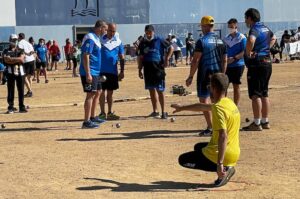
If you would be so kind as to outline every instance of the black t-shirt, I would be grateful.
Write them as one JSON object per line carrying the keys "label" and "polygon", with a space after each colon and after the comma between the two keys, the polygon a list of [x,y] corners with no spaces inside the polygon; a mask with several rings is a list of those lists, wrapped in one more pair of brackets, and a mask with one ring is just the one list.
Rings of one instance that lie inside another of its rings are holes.
{"label": "black t-shirt", "polygon": [[194,43],[194,39],[191,37],[187,37],[185,41],[186,43],[186,48],[189,49],[194,49],[195,47]]}
{"label": "black t-shirt", "polygon": [[289,40],[291,37],[291,35],[289,34],[283,34],[281,39],[280,46],[280,47],[284,47],[285,42],[284,41],[285,39]]}

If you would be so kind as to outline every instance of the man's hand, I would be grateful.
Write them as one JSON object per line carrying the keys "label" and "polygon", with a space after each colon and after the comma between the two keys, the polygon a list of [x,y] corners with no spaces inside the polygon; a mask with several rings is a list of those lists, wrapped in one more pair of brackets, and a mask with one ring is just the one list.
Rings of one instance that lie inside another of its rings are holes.
{"label": "man's hand", "polygon": [[189,76],[186,80],[186,86],[188,87],[192,84],[193,78],[194,77]]}
{"label": "man's hand", "polygon": [[124,73],[125,72],[121,71],[118,76],[118,81],[122,81],[124,78]]}
{"label": "man's hand", "polygon": [[230,64],[234,62],[236,60],[232,57],[229,57],[227,60],[227,64]]}
{"label": "man's hand", "polygon": [[174,113],[176,113],[182,111],[181,107],[182,108],[183,107],[179,104],[172,104],[171,107],[175,109],[173,112]]}
{"label": "man's hand", "polygon": [[86,82],[90,84],[91,84],[93,79],[92,78],[91,74],[86,74]]}
{"label": "man's hand", "polygon": [[139,69],[138,74],[139,78],[141,79],[145,78],[144,77],[143,73],[141,69]]}
{"label": "man's hand", "polygon": [[223,178],[226,174],[226,172],[224,168],[223,164],[218,164],[217,169],[218,178],[220,179],[224,179]]}

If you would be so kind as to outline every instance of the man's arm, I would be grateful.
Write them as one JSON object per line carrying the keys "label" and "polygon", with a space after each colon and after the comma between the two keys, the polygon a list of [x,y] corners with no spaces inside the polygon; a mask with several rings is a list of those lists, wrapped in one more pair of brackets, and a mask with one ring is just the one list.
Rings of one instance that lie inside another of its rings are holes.
{"label": "man's arm", "polygon": [[226,72],[227,66],[227,54],[224,54],[222,58],[222,64],[221,68],[222,66],[222,71],[220,72],[225,73]]}
{"label": "man's arm", "polygon": [[86,79],[87,83],[92,83],[92,77],[90,73],[90,55],[88,53],[84,53],[83,56],[83,63],[84,69],[86,73]]}
{"label": "man's arm", "polygon": [[120,80],[124,79],[124,75],[125,61],[125,55],[123,54],[119,54],[120,64],[120,72],[118,76],[119,81],[122,81]]}
{"label": "man's arm", "polygon": [[249,36],[247,40],[246,47],[246,55],[247,57],[251,57],[253,56],[252,54],[252,50],[253,50],[256,39],[257,38],[253,36]]}
{"label": "man's arm", "polygon": [[270,48],[273,47],[276,41],[276,35],[273,35],[270,41]]}
{"label": "man's arm", "polygon": [[193,83],[192,82],[194,75],[198,68],[199,63],[202,56],[202,52],[197,52],[199,51],[195,52],[194,53],[192,61],[189,75],[187,79],[186,80],[186,85],[189,86]]}
{"label": "man's arm", "polygon": [[226,130],[222,129],[220,130],[219,130],[218,147],[218,156],[217,167],[218,177],[220,178],[224,177],[225,173],[223,163],[225,155],[226,148],[227,144],[227,134]]}
{"label": "man's arm", "polygon": [[206,111],[211,111],[211,106],[213,105],[209,104],[201,103],[198,103],[194,104],[188,105],[172,104],[171,107],[175,109],[173,112],[174,113],[180,112],[183,111],[193,111],[197,112]]}
{"label": "man's arm", "polygon": [[25,60],[25,54],[22,54],[18,57],[11,57],[4,55],[3,58],[5,63],[8,64],[23,64]]}

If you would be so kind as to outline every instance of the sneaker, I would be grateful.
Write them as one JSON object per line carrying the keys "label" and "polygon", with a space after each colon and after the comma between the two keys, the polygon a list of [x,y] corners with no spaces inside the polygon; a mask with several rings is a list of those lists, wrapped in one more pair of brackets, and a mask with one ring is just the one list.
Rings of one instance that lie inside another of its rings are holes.
{"label": "sneaker", "polygon": [[14,112],[14,110],[12,109],[8,109],[6,113],[9,114],[13,114]]}
{"label": "sneaker", "polygon": [[159,112],[154,112],[156,111],[153,112],[146,117],[158,117],[159,116]]}
{"label": "sneaker", "polygon": [[212,136],[212,129],[208,128],[204,130],[202,130],[199,134],[199,136],[202,136],[200,137],[205,136],[209,136],[207,137]]}
{"label": "sneaker", "polygon": [[97,116],[98,117],[93,117],[95,118],[91,117],[90,119],[92,122],[100,124],[106,122],[106,120],[101,119]]}
{"label": "sneaker", "polygon": [[49,80],[45,80],[46,85],[48,82],[49,84]]}
{"label": "sneaker", "polygon": [[82,125],[82,129],[94,129],[99,128],[99,124],[97,124],[93,122],[90,120],[86,121],[84,121]]}
{"label": "sneaker", "polygon": [[163,112],[161,116],[161,119],[167,119],[168,117],[168,113],[167,112]]}
{"label": "sneaker", "polygon": [[35,80],[38,82],[36,83],[40,83],[40,80],[39,79]]}
{"label": "sneaker", "polygon": [[226,173],[226,175],[221,179],[218,178],[215,182],[215,186],[218,187],[225,186],[223,185],[227,184],[230,179],[235,173],[235,168],[233,167],[225,167]]}
{"label": "sneaker", "polygon": [[267,123],[261,123],[262,130],[263,129],[270,129],[270,125],[269,122],[265,122]]}
{"label": "sneaker", "polygon": [[38,79],[34,78],[33,77],[32,81],[36,81]]}
{"label": "sneaker", "polygon": [[24,96],[25,97],[32,97],[33,95],[32,91],[28,91]]}
{"label": "sneaker", "polygon": [[107,116],[107,120],[119,120],[120,118],[121,117],[113,113],[108,113]]}
{"label": "sneaker", "polygon": [[19,113],[27,113],[29,111],[24,107],[22,107],[19,109]]}
{"label": "sneaker", "polygon": [[243,131],[262,131],[262,125],[261,124],[257,125],[256,126],[255,122],[252,122],[251,124],[247,126],[242,128]]}
{"label": "sneaker", "polygon": [[106,120],[106,113],[100,113],[98,117],[99,119]]}

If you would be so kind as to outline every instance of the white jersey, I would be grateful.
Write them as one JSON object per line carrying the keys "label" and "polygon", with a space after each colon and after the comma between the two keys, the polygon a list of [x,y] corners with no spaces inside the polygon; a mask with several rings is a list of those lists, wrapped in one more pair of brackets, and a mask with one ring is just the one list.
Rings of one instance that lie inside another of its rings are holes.
{"label": "white jersey", "polygon": [[28,56],[27,54],[32,53],[30,52],[34,52],[34,48],[33,48],[32,44],[31,44],[27,41],[24,39],[22,40],[18,43],[18,48],[23,49],[26,55],[25,58],[25,63],[31,62],[35,60],[35,58],[33,54]]}

